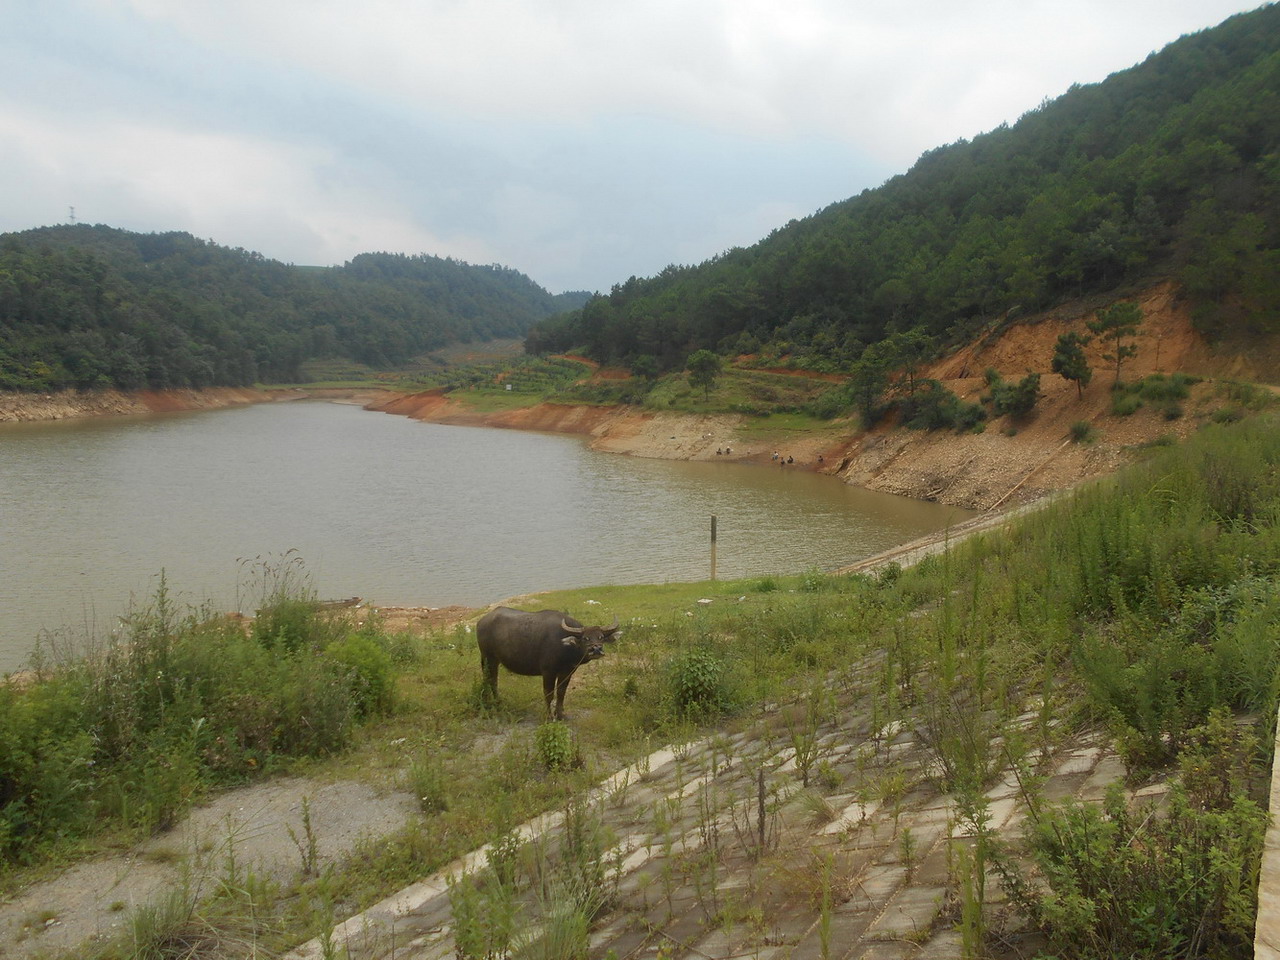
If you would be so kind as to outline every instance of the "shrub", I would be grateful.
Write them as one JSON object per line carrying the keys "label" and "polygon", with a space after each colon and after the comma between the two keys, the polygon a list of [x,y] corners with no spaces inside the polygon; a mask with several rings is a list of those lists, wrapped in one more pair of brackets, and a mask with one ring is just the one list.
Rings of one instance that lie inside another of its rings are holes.
{"label": "shrub", "polygon": [[1070,428],[1070,435],[1072,440],[1077,443],[1087,443],[1095,439],[1095,432],[1093,426],[1086,421],[1075,421]]}
{"label": "shrub", "polygon": [[1090,700],[1114,721],[1120,753],[1130,771],[1159,767],[1175,757],[1188,730],[1204,720],[1217,699],[1216,668],[1209,651],[1197,644],[1186,644],[1166,630],[1154,636],[1122,636],[1106,640],[1095,638],[1082,644],[1076,661],[1088,687]]}
{"label": "shrub", "polygon": [[670,699],[677,714],[684,716],[705,716],[727,712],[733,704],[728,665],[719,653],[706,644],[684,649],[670,661],[668,668],[668,686]]}
{"label": "shrub", "polygon": [[876,581],[879,586],[886,587],[892,586],[900,579],[903,572],[903,568],[897,561],[891,561],[878,569],[876,576]]}
{"label": "shrub", "polygon": [[985,412],[980,405],[962,402],[953,392],[935,380],[922,380],[912,394],[899,402],[899,411],[903,424],[911,429],[932,430],[946,428],[953,428],[959,431],[970,429],[985,418]]}
{"label": "shrub", "polygon": [[1184,400],[1189,396],[1189,387],[1200,381],[1194,377],[1179,373],[1168,376],[1157,373],[1132,383],[1117,382],[1112,385],[1112,413],[1118,416],[1130,416],[1145,404],[1156,406],[1168,421],[1183,417],[1183,409],[1179,401]]}
{"label": "shrub", "polygon": [[394,689],[391,657],[371,638],[363,634],[352,634],[343,640],[329,645],[324,653],[328,658],[348,668],[351,686],[351,694],[357,716],[363,717],[386,712],[392,707]]}
{"label": "shrub", "polygon": [[1129,808],[1117,783],[1108,794],[1103,807],[1075,802],[1045,811],[1033,822],[1027,839],[1044,886],[1023,887],[1020,895],[1035,920],[1049,933],[1055,948],[1072,957],[1248,956],[1252,945],[1258,870],[1268,815],[1231,783],[1233,763],[1218,763],[1219,756],[1239,758],[1247,753],[1226,714],[1219,712],[1197,736],[1197,751],[1183,765],[1183,783],[1172,787],[1164,812],[1149,807]]}
{"label": "shrub", "polygon": [[1199,378],[1180,373],[1169,376],[1157,373],[1148,376],[1134,385],[1133,389],[1146,401],[1153,402],[1184,400],[1189,396],[1189,387],[1199,382]]}
{"label": "shrub", "polygon": [[1039,391],[1040,373],[1029,373],[1015,384],[1007,383],[995,369],[989,369],[985,374],[989,392],[985,400],[991,403],[993,412],[996,416],[1007,415],[1015,419],[1026,416],[1034,407],[1040,396]]}
{"label": "shrub", "polygon": [[336,635],[345,630],[345,625],[323,611],[318,601],[305,597],[287,597],[277,599],[269,605],[258,610],[252,628],[253,636],[267,648],[293,653],[301,649],[321,650],[335,639]]}
{"label": "shrub", "polygon": [[407,774],[408,788],[418,800],[419,806],[423,813],[431,814],[442,813],[448,810],[449,805],[447,785],[448,781],[441,763],[433,757],[412,761]]}
{"label": "shrub", "polygon": [[[262,772],[280,758],[328,754],[346,745],[358,715],[387,704],[391,688],[390,659],[371,637],[357,634],[330,648],[331,656],[321,656],[310,639],[301,639],[290,653],[247,634],[239,623],[204,611],[180,612],[170,598],[163,578],[152,603],[126,617],[124,637],[65,665],[44,670],[30,687],[0,686],[0,860],[26,861],[50,840],[71,841],[113,824],[152,830],[167,827],[191,803],[216,784],[238,782]],[[301,637],[280,624],[311,622],[310,615],[295,620],[290,612],[268,635]],[[281,597],[280,610],[305,610]],[[332,621],[321,617],[322,632],[332,629]]]}
{"label": "shrub", "polygon": [[571,729],[563,721],[550,721],[539,726],[535,732],[534,746],[535,754],[540,764],[549,771],[565,770],[580,766],[582,762],[579,747]]}
{"label": "shrub", "polygon": [[825,390],[806,404],[804,408],[806,412],[818,419],[827,420],[833,419],[847,412],[852,404],[852,399],[847,390],[842,386],[836,386]]}
{"label": "shrub", "polygon": [[1113,392],[1111,408],[1114,415],[1119,416],[1130,416],[1142,407],[1142,399],[1138,394],[1120,390]]}
{"label": "shrub", "polygon": [[806,572],[801,576],[799,586],[800,592],[811,593],[822,592],[833,588],[833,579],[823,572],[814,570]]}

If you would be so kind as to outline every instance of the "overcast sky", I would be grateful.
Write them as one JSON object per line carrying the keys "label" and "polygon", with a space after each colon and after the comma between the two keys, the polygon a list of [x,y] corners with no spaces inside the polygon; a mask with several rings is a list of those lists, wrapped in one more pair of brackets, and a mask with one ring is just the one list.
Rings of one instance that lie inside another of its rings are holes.
{"label": "overcast sky", "polygon": [[426,253],[515,267],[551,290],[597,289],[753,243],[777,227],[903,172],[927,149],[990,130],[1078,83],[1098,82],[1177,38],[1259,5],[1232,0],[591,0],[0,0],[0,232],[76,220],[145,232],[176,230],[298,264],[338,264],[368,250]]}

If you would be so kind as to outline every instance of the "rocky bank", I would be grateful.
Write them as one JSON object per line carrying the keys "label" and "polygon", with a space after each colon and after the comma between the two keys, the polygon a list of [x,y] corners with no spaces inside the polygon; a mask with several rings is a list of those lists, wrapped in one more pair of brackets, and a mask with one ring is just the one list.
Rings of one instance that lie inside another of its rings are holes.
{"label": "rocky bank", "polygon": [[214,409],[268,401],[296,399],[308,396],[305,392],[293,390],[269,390],[246,388],[216,387],[201,389],[153,390],[125,391],[113,389],[88,391],[66,390],[53,393],[30,393],[0,392],[0,422],[48,421],[103,416],[121,416],[190,410]]}

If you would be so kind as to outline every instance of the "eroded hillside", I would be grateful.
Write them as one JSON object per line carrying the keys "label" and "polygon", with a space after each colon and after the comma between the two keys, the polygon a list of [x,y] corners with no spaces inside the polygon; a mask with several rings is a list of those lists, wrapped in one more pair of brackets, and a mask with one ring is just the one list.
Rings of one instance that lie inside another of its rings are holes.
{"label": "eroded hillside", "polygon": [[[1145,318],[1131,342],[1138,352],[1121,367],[1122,380],[1132,381],[1157,373],[1182,373],[1201,378],[1178,403],[1146,404],[1123,416],[1113,412],[1114,365],[1103,358],[1107,348],[1095,339],[1086,350],[1094,378],[1078,397],[1076,385],[1051,371],[1054,346],[1061,333],[1082,332],[1104,302],[1069,304],[1020,322],[997,324],[979,338],[921,370],[967,402],[977,402],[988,391],[984,373],[993,368],[1009,381],[1040,373],[1040,399],[1028,417],[988,419],[979,432],[905,430],[891,418],[868,432],[853,417],[834,420],[828,427],[796,433],[760,431],[745,415],[667,413],[633,407],[582,406],[548,403],[496,413],[481,413],[438,391],[374,402],[370,407],[429,421],[572,433],[588,436],[594,450],[665,459],[729,459],[822,472],[866,488],[985,510],[1027,501],[1118,469],[1146,446],[1183,438],[1233,403],[1231,383],[1274,380],[1277,370],[1274,345],[1267,342],[1215,347],[1193,329],[1190,307],[1167,282],[1136,296]],[[615,378],[616,372],[599,369],[594,378]]]}

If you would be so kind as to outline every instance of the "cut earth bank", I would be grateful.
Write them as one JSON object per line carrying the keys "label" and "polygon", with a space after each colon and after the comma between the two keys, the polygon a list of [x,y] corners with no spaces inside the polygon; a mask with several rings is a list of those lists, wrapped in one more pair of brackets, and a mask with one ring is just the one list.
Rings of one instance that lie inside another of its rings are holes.
{"label": "cut earth bank", "polygon": [[[855,420],[839,420],[811,430],[767,433],[750,416],[727,414],[663,413],[629,407],[577,406],[548,403],[499,413],[479,413],[442,391],[390,396],[367,403],[368,408],[433,422],[579,434],[588,437],[592,449],[652,458],[694,460],[723,459],[727,447],[730,459],[778,468],[772,454],[796,461],[785,468],[817,471],[869,489],[981,510],[1026,503],[1091,478],[1114,472],[1144,447],[1167,438],[1184,439],[1227,403],[1224,380],[1272,382],[1280,371],[1280,350],[1256,340],[1245,347],[1210,345],[1192,326],[1189,305],[1179,300],[1172,285],[1162,284],[1138,296],[1145,318],[1132,342],[1138,353],[1123,366],[1124,380],[1132,381],[1154,373],[1183,373],[1201,377],[1176,418],[1148,404],[1126,417],[1112,414],[1112,367],[1102,356],[1107,347],[1096,341],[1086,349],[1095,377],[1079,398],[1075,384],[1050,371],[1057,336],[1070,331],[1083,333],[1094,312],[1083,304],[1064,307],[1030,321],[1000,328],[922,369],[918,376],[936,379],[965,402],[976,402],[988,389],[983,375],[991,367],[1011,381],[1039,372],[1041,397],[1031,415],[1015,422],[1004,417],[988,422],[981,433],[907,430],[890,421],[865,432]],[[1072,443],[1072,427],[1085,422],[1093,434],[1089,443]],[[592,379],[610,379],[611,371],[597,369]]]}

